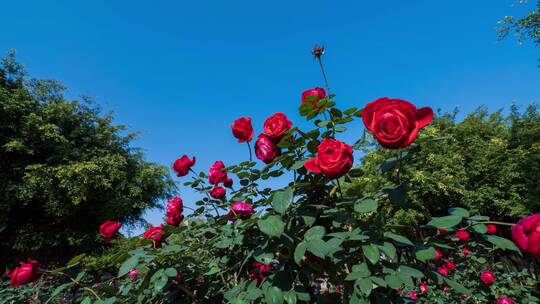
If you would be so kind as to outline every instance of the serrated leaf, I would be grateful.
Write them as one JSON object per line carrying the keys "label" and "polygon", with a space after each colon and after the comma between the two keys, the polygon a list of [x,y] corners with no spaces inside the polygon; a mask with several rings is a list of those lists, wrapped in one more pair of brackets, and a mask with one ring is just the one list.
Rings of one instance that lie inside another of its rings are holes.
{"label": "serrated leaf", "polygon": [[384,279],[390,288],[395,289],[399,289],[401,288],[403,284],[402,282],[397,275],[391,274],[390,275],[386,275]]}
{"label": "serrated leaf", "polygon": [[386,232],[385,231],[384,236],[393,240],[400,243],[407,245],[413,246],[413,243],[407,238],[398,234],[397,234],[390,232]]}
{"label": "serrated leaf", "polygon": [[274,286],[272,286],[267,289],[266,288],[265,297],[266,303],[273,304],[282,304],[284,301],[284,299],[282,291],[278,288]]}
{"label": "serrated leaf", "polygon": [[456,208],[451,208],[448,210],[449,214],[454,215],[460,216],[463,217],[469,217],[470,215],[469,211],[463,208],[459,208],[460,207]]}
{"label": "serrated leaf", "polygon": [[398,268],[399,272],[405,273],[410,276],[413,277],[417,278],[421,278],[425,275],[422,272],[416,269],[405,265],[402,265]]}
{"label": "serrated leaf", "polygon": [[326,231],[325,227],[321,226],[313,226],[305,233],[304,238],[307,242],[308,241],[318,238],[319,239],[323,238],[326,232]]}
{"label": "serrated leaf", "polygon": [[299,266],[300,264],[302,259],[305,254],[307,247],[307,243],[304,241],[303,241],[299,243],[295,249],[294,253],[294,257],[295,261]]}
{"label": "serrated leaf", "polygon": [[380,248],[386,255],[389,259],[394,259],[396,256],[396,249],[393,244],[392,244],[389,242],[384,242],[384,244],[379,246],[379,250]]}
{"label": "serrated leaf", "polygon": [[272,237],[280,237],[284,231],[285,225],[279,216],[269,216],[268,218],[259,220],[258,221],[257,223],[260,230],[262,232]]}
{"label": "serrated leaf", "polygon": [[120,268],[118,273],[118,277],[124,276],[126,274],[132,269],[135,268],[138,264],[139,257],[137,256],[132,256],[123,263]]}
{"label": "serrated leaf", "polygon": [[471,291],[460,284],[456,282],[445,277],[443,277],[443,280],[452,288],[458,292],[463,294],[467,294],[470,295],[471,293]]}
{"label": "serrated leaf", "polygon": [[284,214],[292,202],[293,197],[293,193],[292,188],[288,187],[283,190],[277,191],[276,191],[273,196],[272,203],[272,208],[277,212],[281,214]]}
{"label": "serrated leaf", "polygon": [[448,215],[450,216],[438,217],[432,218],[432,219],[427,225],[432,227],[439,228],[447,228],[445,229],[451,228],[459,224],[463,220],[462,216],[456,215]]}
{"label": "serrated leaf", "polygon": [[517,246],[511,241],[505,238],[493,235],[484,235],[483,237],[488,241],[490,242],[498,248],[511,250],[516,252],[520,254],[521,256],[521,252]]}
{"label": "serrated leaf", "polygon": [[376,264],[379,260],[379,255],[380,257],[379,250],[375,245],[371,244],[369,245],[362,245],[362,247],[361,247],[364,254],[372,264]]}
{"label": "serrated leaf", "polygon": [[416,259],[421,260],[419,261],[425,262],[429,260],[434,260],[436,256],[435,252],[435,248],[431,247],[427,247],[429,248],[425,248],[417,249],[415,252]]}
{"label": "serrated leaf", "polygon": [[473,224],[472,229],[475,231],[480,234],[484,234],[487,233],[487,226],[484,224],[476,224],[478,225],[474,225]]}
{"label": "serrated leaf", "polygon": [[358,280],[357,279],[357,284],[362,292],[362,294],[363,292],[366,296],[370,294],[373,288],[373,284],[370,278],[363,278]]}
{"label": "serrated leaf", "polygon": [[354,211],[359,213],[376,212],[377,210],[378,204],[376,200],[370,199],[365,199],[355,203],[354,207]]}

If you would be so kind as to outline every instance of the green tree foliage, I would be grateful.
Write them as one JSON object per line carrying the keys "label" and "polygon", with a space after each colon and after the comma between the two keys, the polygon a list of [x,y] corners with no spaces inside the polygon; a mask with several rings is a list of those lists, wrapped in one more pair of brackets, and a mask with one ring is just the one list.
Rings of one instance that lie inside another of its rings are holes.
{"label": "green tree foliage", "polygon": [[87,100],[75,101],[66,100],[62,94],[63,87],[58,81],[28,80],[25,76],[21,65],[17,64],[13,54],[9,54],[0,64],[0,210],[0,260],[8,262],[18,257],[33,256],[49,262],[59,261],[83,250],[88,251],[99,246],[98,227],[106,219],[121,220],[129,225],[141,221],[142,211],[146,208],[158,206],[158,200],[167,196],[174,189],[166,168],[145,161],[140,151],[129,146],[135,134],[127,133],[122,125],[113,125],[113,116],[103,114]]}
{"label": "green tree foliage", "polygon": [[[499,36],[502,40],[511,33],[514,33],[519,42],[523,42],[526,38],[531,39],[536,46],[540,45],[540,1],[538,1],[536,5],[536,10],[530,11],[527,15],[520,18],[517,18],[513,16],[507,16],[500,22],[502,26],[499,29]],[[527,1],[520,0],[522,3]]]}
{"label": "green tree foliage", "polygon": [[[423,131],[421,139],[413,149],[414,153],[401,153],[401,159],[411,161],[407,167],[399,166],[400,152],[378,148],[374,150],[368,140],[361,166],[356,169],[364,173],[348,189],[349,194],[374,193],[382,186],[395,182],[398,178],[408,181],[407,185],[408,189],[405,209],[389,204],[387,210],[388,225],[405,225],[412,234],[416,226],[430,217],[443,215],[449,206],[466,208],[473,212],[504,220],[514,221],[527,214],[540,212],[540,114],[534,104],[521,113],[517,107],[512,107],[510,115],[503,115],[502,112],[490,113],[484,108],[476,110],[461,121],[456,121],[457,112],[442,115]],[[380,174],[381,171],[390,171],[389,175]],[[395,157],[388,161],[384,161],[390,157]]]}

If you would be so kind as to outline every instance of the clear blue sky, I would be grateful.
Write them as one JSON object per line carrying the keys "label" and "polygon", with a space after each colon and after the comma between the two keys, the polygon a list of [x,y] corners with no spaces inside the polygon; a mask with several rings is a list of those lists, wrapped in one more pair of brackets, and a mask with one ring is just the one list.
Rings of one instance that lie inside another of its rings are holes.
{"label": "clear blue sky", "polygon": [[[67,97],[74,98],[84,95],[93,97],[104,109],[115,111],[118,122],[142,132],[137,144],[145,150],[148,160],[167,165],[183,153],[198,156],[197,170],[206,170],[214,160],[221,159],[228,165],[245,159],[247,153],[244,145],[237,144],[230,132],[229,124],[238,116],[251,116],[258,133],[265,117],[277,111],[285,112],[297,125],[305,125],[296,112],[302,90],[323,84],[318,68],[310,56],[310,49],[317,42],[327,47],[326,64],[331,88],[342,108],[361,105],[378,97],[387,96],[407,99],[419,105],[450,110],[457,106],[465,114],[482,104],[493,110],[509,106],[513,102],[523,105],[540,99],[540,68],[536,67],[540,51],[529,43],[520,46],[513,39],[497,42],[496,22],[506,15],[520,15],[534,4],[516,5],[514,0],[392,1],[42,1],[5,1],[0,9],[1,29],[0,52],[16,49],[19,58],[32,76],[60,80],[68,87]],[[146,218],[155,225],[162,221],[162,212],[149,211]],[[360,136],[362,128],[360,121],[350,126],[351,136]],[[189,206],[195,196],[181,187],[182,196]]]}

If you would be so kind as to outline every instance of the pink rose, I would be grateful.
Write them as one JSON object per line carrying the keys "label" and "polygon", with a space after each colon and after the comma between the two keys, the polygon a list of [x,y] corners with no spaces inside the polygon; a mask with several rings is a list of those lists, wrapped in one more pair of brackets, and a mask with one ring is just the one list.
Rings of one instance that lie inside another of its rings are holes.
{"label": "pink rose", "polygon": [[444,276],[447,276],[449,273],[448,267],[447,269],[445,266],[442,266],[438,268],[437,271],[440,274]]}
{"label": "pink rose", "polygon": [[515,304],[515,302],[510,298],[506,296],[501,296],[496,303],[497,304]]}
{"label": "pink rose", "polygon": [[232,128],[232,132],[235,138],[237,138],[239,142],[250,142],[253,137],[253,128],[251,122],[251,118],[243,117],[236,119],[231,127]]}
{"label": "pink rose", "polygon": [[411,299],[416,301],[417,299],[418,301],[418,297],[417,294],[413,291],[409,291],[409,298],[411,298]]}
{"label": "pink rose", "polygon": [[177,176],[181,177],[187,175],[189,172],[191,168],[195,163],[196,160],[194,156],[191,160],[187,155],[183,155],[183,156],[177,159],[173,164],[173,170],[176,172]]}
{"label": "pink rose", "polygon": [[522,252],[528,253],[534,256],[536,260],[540,261],[540,213],[538,213],[533,215],[525,217],[518,221],[512,228],[512,238],[513,240]]}
{"label": "pink rose", "polygon": [[135,281],[137,279],[138,273],[137,269],[136,268],[132,268],[129,272],[129,276],[132,281]]}
{"label": "pink rose", "polygon": [[219,199],[225,196],[226,194],[226,189],[220,186],[216,185],[210,192],[210,196],[215,199]]}
{"label": "pink rose", "polygon": [[100,234],[101,233],[105,240],[107,242],[111,241],[122,225],[120,222],[107,220],[99,227]]}
{"label": "pink rose", "polygon": [[421,293],[427,293],[429,291],[429,287],[428,286],[425,282],[421,282],[419,285],[419,289]]}
{"label": "pink rose", "polygon": [[246,203],[242,202],[235,202],[230,208],[230,210],[227,215],[228,219],[234,222],[238,219],[240,219],[245,220],[251,217],[254,213],[253,207],[250,205]]}
{"label": "pink rose", "polygon": [[260,134],[257,139],[255,143],[255,153],[256,157],[262,161],[267,164],[271,163],[281,152],[281,149],[276,146],[270,139],[269,137],[264,134]]}
{"label": "pink rose", "polygon": [[168,201],[166,209],[166,223],[169,225],[178,227],[184,218],[183,211],[183,202],[181,198],[176,196],[175,197],[169,200]]}

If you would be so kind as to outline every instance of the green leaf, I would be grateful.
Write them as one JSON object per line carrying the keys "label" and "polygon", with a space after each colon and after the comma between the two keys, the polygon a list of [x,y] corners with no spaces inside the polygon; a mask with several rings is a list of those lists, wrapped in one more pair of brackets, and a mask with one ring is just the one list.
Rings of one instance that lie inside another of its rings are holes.
{"label": "green leaf", "polygon": [[81,254],[76,256],[71,259],[67,262],[67,265],[70,266],[77,264],[80,260],[86,256],[86,254],[84,253]]}
{"label": "green leaf", "polygon": [[364,245],[362,246],[362,250],[364,254],[372,264],[376,264],[379,260],[379,256],[380,256],[379,250],[375,245],[371,244],[369,245]]}
{"label": "green leaf", "polygon": [[284,301],[284,299],[282,291],[278,288],[274,286],[272,286],[267,289],[265,293],[265,297],[266,303],[273,304],[282,304]]}
{"label": "green leaf", "polygon": [[292,170],[296,170],[300,169],[304,167],[304,162],[305,164],[306,160],[299,160],[295,162],[290,168]]}
{"label": "green leaf", "polygon": [[321,239],[317,238],[315,239],[310,240],[312,241],[307,242],[307,250],[314,254],[315,255],[321,258],[324,258],[327,252],[328,252],[326,242]]}
{"label": "green leaf", "polygon": [[220,268],[219,268],[215,266],[211,267],[205,274],[204,272],[204,275],[209,276],[220,272]]}
{"label": "green leaf", "polygon": [[352,268],[352,272],[348,274],[345,280],[349,281],[367,277],[371,275],[371,273],[366,263],[362,263],[360,264],[354,265]]}
{"label": "green leaf", "polygon": [[294,259],[297,264],[300,265],[302,259],[305,254],[307,247],[307,243],[304,241],[303,241],[299,243],[295,249],[294,254]]}
{"label": "green leaf", "polygon": [[82,300],[80,304],[91,304],[92,302],[91,298],[87,296],[88,297],[86,297]]}
{"label": "green leaf", "polygon": [[326,232],[326,231],[325,227],[321,226],[315,226],[306,231],[304,238],[307,242],[308,241],[318,238],[319,239],[323,238]]}
{"label": "green leaf", "polygon": [[166,270],[165,268],[164,274],[169,277],[176,277],[178,273],[176,269],[174,268],[167,268]]}
{"label": "green leaf", "polygon": [[386,232],[385,231],[384,236],[391,239],[395,241],[406,245],[413,246],[413,243],[407,238],[398,234],[397,234],[390,232]]}
{"label": "green leaf", "polygon": [[365,295],[369,295],[371,292],[373,288],[373,284],[370,278],[363,278],[356,281],[360,289]]}
{"label": "green leaf", "polygon": [[383,242],[385,243],[381,246],[378,246],[386,255],[388,258],[393,259],[396,257],[396,249],[392,243],[388,242]]}
{"label": "green leaf", "polygon": [[417,278],[421,278],[424,277],[424,274],[420,271],[414,268],[408,266],[402,265],[398,268],[399,272],[405,273],[410,276]]}
{"label": "green leaf", "polygon": [[373,212],[377,212],[378,202],[372,199],[365,199],[355,203],[354,207],[354,211],[361,213]]}
{"label": "green leaf", "polygon": [[259,298],[263,295],[263,291],[261,289],[257,288],[253,288],[248,290],[246,295],[246,299],[251,300],[255,300]]}
{"label": "green leaf", "polygon": [[291,291],[285,292],[283,294],[284,299],[286,303],[291,304],[295,304],[297,303],[297,299],[296,292],[295,293],[292,289]]}
{"label": "green leaf", "polygon": [[269,216],[268,218],[259,220],[258,221],[257,223],[260,230],[262,232],[272,237],[280,237],[284,230],[285,225],[279,216]]}
{"label": "green leaf", "polygon": [[397,275],[392,274],[390,275],[386,275],[384,279],[390,288],[395,289],[399,289],[401,288],[403,283]]}
{"label": "green leaf", "polygon": [[469,211],[463,208],[451,208],[447,211],[452,215],[455,215],[463,217],[469,217],[470,215]]}
{"label": "green leaf", "polygon": [[435,248],[431,247],[427,247],[429,248],[425,248],[417,249],[415,252],[416,259],[421,260],[419,261],[425,262],[429,260],[434,260],[435,258]]}
{"label": "green leaf", "polygon": [[488,241],[490,242],[498,248],[502,249],[506,249],[514,251],[520,254],[521,256],[521,252],[517,246],[511,241],[505,238],[493,235],[484,235],[483,237]]}
{"label": "green leaf", "polygon": [[288,187],[283,190],[277,191],[276,191],[273,196],[272,205],[273,209],[277,212],[281,214],[284,214],[292,202],[293,197],[293,193],[292,188]]}
{"label": "green leaf", "polygon": [[135,268],[138,264],[139,257],[137,256],[132,256],[123,263],[120,268],[118,273],[118,277],[124,276],[126,274],[132,269]]}
{"label": "green leaf", "polygon": [[462,216],[456,215],[448,215],[450,216],[439,217],[435,217],[426,225],[431,226],[437,228],[451,228],[459,224],[462,220]]}
{"label": "green leaf", "polygon": [[181,251],[182,250],[182,246],[178,244],[171,244],[173,245],[168,245],[164,247],[163,246],[163,251],[167,253],[176,253]]}
{"label": "green leaf", "polygon": [[387,283],[384,279],[377,277],[373,276],[369,278],[373,281],[373,282],[379,286],[384,287],[388,286],[387,285]]}
{"label": "green leaf", "polygon": [[487,233],[487,226],[484,224],[475,224],[477,225],[473,225],[472,228],[473,230],[480,234],[483,234]]}
{"label": "green leaf", "polygon": [[162,276],[155,282],[154,287],[157,291],[161,291],[167,284],[169,279],[168,278],[167,276]]}
{"label": "green leaf", "polygon": [[443,277],[443,279],[447,284],[448,285],[458,292],[463,294],[467,294],[470,295],[471,293],[471,291],[460,284],[456,282],[445,277]]}
{"label": "green leaf", "polygon": [[61,285],[55,288],[53,292],[51,293],[50,297],[47,301],[46,303],[47,303],[55,297],[62,292],[67,288],[72,286],[73,284],[74,283],[70,282]]}

